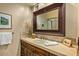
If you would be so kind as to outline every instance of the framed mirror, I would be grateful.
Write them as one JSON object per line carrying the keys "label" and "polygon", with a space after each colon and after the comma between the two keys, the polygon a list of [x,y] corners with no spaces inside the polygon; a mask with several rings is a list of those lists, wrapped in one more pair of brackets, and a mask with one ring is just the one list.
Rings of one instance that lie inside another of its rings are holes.
{"label": "framed mirror", "polygon": [[56,4],[52,4],[39,10],[34,12],[33,15],[33,32],[38,33],[50,34],[55,35],[65,36],[65,5],[62,3],[54,3]]}
{"label": "framed mirror", "polygon": [[37,15],[37,25],[36,23],[37,27],[36,29],[39,30],[58,30],[58,17],[59,11],[58,13],[59,9],[55,9],[57,10],[50,11],[39,15]]}

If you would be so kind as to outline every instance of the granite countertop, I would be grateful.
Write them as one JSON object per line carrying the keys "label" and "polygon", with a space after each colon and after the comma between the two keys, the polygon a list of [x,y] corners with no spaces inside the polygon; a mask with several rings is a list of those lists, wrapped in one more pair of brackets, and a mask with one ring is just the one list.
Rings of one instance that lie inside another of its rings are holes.
{"label": "granite countertop", "polygon": [[52,46],[48,46],[41,44],[35,43],[35,40],[37,39],[27,38],[22,38],[20,39],[30,44],[40,48],[45,50],[51,53],[55,54],[59,56],[76,56],[77,54],[77,48],[75,47],[68,47],[64,45],[61,43],[57,44],[59,45]]}

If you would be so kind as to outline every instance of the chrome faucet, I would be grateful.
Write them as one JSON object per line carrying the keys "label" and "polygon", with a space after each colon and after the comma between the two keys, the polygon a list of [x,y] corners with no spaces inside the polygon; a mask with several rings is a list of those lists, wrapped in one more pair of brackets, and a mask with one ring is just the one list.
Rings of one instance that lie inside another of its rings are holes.
{"label": "chrome faucet", "polygon": [[43,40],[45,39],[44,36],[39,37]]}

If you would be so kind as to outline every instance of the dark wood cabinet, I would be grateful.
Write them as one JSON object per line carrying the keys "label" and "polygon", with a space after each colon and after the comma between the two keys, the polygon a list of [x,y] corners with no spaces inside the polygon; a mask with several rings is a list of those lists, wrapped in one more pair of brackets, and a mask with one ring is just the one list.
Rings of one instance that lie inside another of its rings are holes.
{"label": "dark wood cabinet", "polygon": [[57,56],[55,54],[49,53],[49,52],[42,49],[38,47],[32,45],[23,41],[22,39],[21,42],[21,56]]}

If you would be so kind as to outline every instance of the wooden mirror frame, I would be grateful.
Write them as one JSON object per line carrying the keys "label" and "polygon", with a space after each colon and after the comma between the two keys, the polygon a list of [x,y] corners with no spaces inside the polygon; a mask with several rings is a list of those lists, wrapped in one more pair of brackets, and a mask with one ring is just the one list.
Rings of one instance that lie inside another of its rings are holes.
{"label": "wooden mirror frame", "polygon": [[[63,3],[56,3],[52,4],[41,9],[34,12],[33,13],[33,32],[36,33],[49,34],[57,36],[65,36],[65,4]],[[37,18],[36,20],[37,15],[45,13],[50,11],[53,10],[57,9],[58,7],[59,9],[59,13],[58,18],[59,16],[58,21],[58,28],[60,29],[56,30],[43,30],[37,29]]]}

